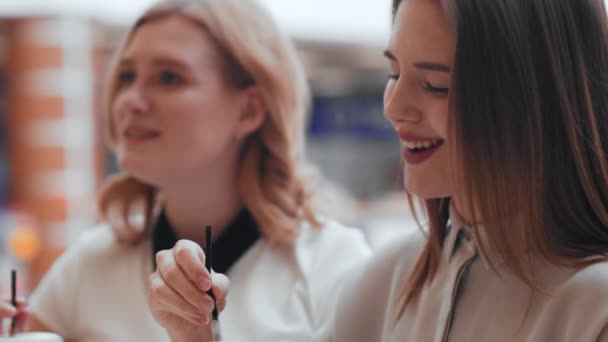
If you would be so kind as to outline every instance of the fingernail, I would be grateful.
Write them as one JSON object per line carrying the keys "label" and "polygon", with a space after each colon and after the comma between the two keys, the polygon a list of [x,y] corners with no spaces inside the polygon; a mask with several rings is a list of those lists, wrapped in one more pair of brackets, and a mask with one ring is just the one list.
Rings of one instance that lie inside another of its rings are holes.
{"label": "fingernail", "polygon": [[198,284],[200,289],[204,291],[207,291],[210,287],[210,281],[207,276],[206,278],[204,276],[200,278]]}

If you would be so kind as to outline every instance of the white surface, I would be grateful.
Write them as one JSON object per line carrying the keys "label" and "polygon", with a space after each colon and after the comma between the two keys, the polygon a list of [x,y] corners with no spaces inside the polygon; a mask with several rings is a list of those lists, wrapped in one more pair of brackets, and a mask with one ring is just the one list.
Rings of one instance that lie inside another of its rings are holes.
{"label": "white surface", "polygon": [[63,342],[63,339],[59,336],[55,334],[51,333],[39,332],[33,332],[29,333],[24,333],[18,334],[12,337],[0,337],[0,342]]}
{"label": "white surface", "polygon": [[[304,224],[293,249],[286,249],[261,240],[255,243],[229,270],[230,286],[226,308],[220,315],[223,335],[227,341],[261,341],[322,341],[317,335],[331,320],[335,306],[336,294],[346,275],[346,271],[369,256],[370,252],[359,231],[345,228],[334,222],[325,222],[323,229],[313,229]],[[102,226],[85,232],[52,267],[29,300],[30,310],[51,329],[80,342],[134,341],[153,342],[169,342],[165,332],[154,320],[147,304],[148,277],[152,272],[152,250],[150,241],[145,241],[135,246],[118,245],[109,227]],[[65,300],[65,293],[70,293],[70,300]]]}
{"label": "white surface", "polygon": [[390,8],[391,0],[309,0],[305,1],[287,0],[259,0],[269,8],[279,23],[283,27],[293,36],[298,38],[320,40],[337,40],[347,42],[358,42],[375,44],[382,44],[388,39],[390,27]]}
{"label": "white surface", "polygon": [[[385,218],[378,217],[369,220],[366,224],[365,230],[366,238],[372,250],[377,250],[381,249],[392,241],[403,237],[409,235],[418,230],[421,229],[413,219],[409,219],[393,217]],[[408,210],[404,207],[404,211]]]}
{"label": "white surface", "polygon": [[[388,36],[390,25],[390,6],[391,0],[309,0],[305,1],[287,0],[258,0],[265,5],[275,17],[281,26],[292,36],[303,39],[338,41],[361,43],[383,44]],[[46,15],[76,15],[94,18],[113,25],[128,25],[149,6],[156,1],[150,0],[0,0],[0,17]]]}

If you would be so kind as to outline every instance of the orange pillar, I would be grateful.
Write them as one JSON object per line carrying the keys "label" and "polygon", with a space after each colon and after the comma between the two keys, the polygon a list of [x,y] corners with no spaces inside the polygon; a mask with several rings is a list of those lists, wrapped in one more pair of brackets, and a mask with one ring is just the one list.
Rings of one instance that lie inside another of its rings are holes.
{"label": "orange pillar", "polygon": [[34,286],[57,256],[82,230],[95,221],[94,193],[99,173],[96,155],[98,141],[94,126],[94,75],[93,56],[95,51],[94,26],[85,19],[59,18],[25,18],[15,20],[9,25],[8,68],[8,98],[9,164],[11,176],[11,200],[14,205],[32,215],[43,242],[42,253],[31,263],[30,288]]}

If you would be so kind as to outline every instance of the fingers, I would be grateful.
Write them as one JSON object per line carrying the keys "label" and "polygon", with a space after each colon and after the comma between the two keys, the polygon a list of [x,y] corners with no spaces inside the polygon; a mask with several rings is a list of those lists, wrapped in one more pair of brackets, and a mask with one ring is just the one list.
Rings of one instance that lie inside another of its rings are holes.
{"label": "fingers", "polygon": [[181,240],[176,243],[173,251],[176,262],[183,271],[188,279],[194,283],[201,291],[205,292],[209,290],[211,286],[211,277],[205,266],[205,256],[200,246],[193,241],[185,240]]}
{"label": "fingers", "polygon": [[197,287],[195,285],[190,279],[188,279],[184,271],[177,263],[172,252],[170,251],[162,251],[157,253],[157,271],[160,275],[164,283],[172,290],[193,306],[202,310],[208,310],[208,305],[210,301],[207,295]]}
{"label": "fingers", "polygon": [[217,273],[212,271],[211,277],[213,281],[214,285],[215,283],[223,293],[223,295],[227,294],[229,289],[230,282],[229,278],[225,275],[221,273]]}
{"label": "fingers", "polygon": [[16,298],[17,304],[17,315],[16,317],[17,321],[17,325],[16,329],[20,332],[25,331],[26,325],[30,315],[30,311],[29,311],[26,299],[23,297],[18,297]]}
{"label": "fingers", "polygon": [[216,303],[219,312],[223,311],[225,307],[226,303],[226,294],[228,293],[229,285],[229,279],[223,274],[213,272],[212,275],[213,283],[212,290]]}
{"label": "fingers", "polygon": [[26,307],[18,309],[18,313],[16,317],[17,321],[17,328],[16,326],[17,331],[21,332],[25,331],[28,319],[29,319],[30,315],[29,309]]}
{"label": "fingers", "polygon": [[201,325],[209,323],[210,314],[214,307],[214,300],[207,294],[210,290],[215,298],[215,303],[219,311],[223,310],[226,302],[225,298],[229,285],[228,277],[220,274],[213,274],[213,284],[212,278],[205,266],[205,256],[201,247],[192,241],[179,240],[172,250],[158,252],[156,256],[157,271],[150,277],[149,304],[156,317],[172,317],[180,318],[192,324]]}
{"label": "fingers", "polygon": [[18,312],[16,308],[9,303],[7,302],[0,302],[0,318],[11,318],[17,315]]}
{"label": "fingers", "polygon": [[27,306],[27,302],[26,298],[21,296],[17,296],[16,300],[17,304],[17,307],[23,307]]}
{"label": "fingers", "polygon": [[[5,302],[0,302],[0,319],[11,318],[15,318],[17,321],[17,331],[25,331],[25,326],[29,317],[29,311],[27,307],[27,304],[24,298],[20,297],[21,298],[17,298],[17,306],[16,308],[7,301]],[[3,327],[0,323],[0,336],[3,332]]]}
{"label": "fingers", "polygon": [[150,278],[149,285],[149,301],[152,311],[159,312],[164,312],[172,314],[182,318],[193,324],[198,325],[206,324],[209,319],[209,314],[212,310],[213,306],[213,302],[209,295],[201,294],[202,298],[200,307],[191,304],[169,286],[165,282],[159,272],[155,272]]}

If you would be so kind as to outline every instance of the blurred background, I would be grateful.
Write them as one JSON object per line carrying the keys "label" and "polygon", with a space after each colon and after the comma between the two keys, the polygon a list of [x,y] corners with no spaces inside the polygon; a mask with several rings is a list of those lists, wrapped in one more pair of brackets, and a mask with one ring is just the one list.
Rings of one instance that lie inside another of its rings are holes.
{"label": "blurred background", "polygon": [[[152,4],[154,0],[0,0],[0,295],[7,293],[11,268],[19,268],[21,293],[29,293],[57,256],[86,229],[97,223],[95,202],[96,192],[105,177],[117,171],[112,155],[104,147],[100,121],[102,117],[98,103],[106,64],[121,37],[139,14]],[[408,214],[406,198],[402,190],[399,144],[397,137],[383,117],[382,97],[387,73],[386,62],[382,56],[390,31],[390,0],[261,0],[274,15],[281,26],[294,40],[307,70],[314,97],[307,128],[307,155],[323,173],[317,204],[328,214],[345,222],[362,228],[374,247],[416,226]]]}

